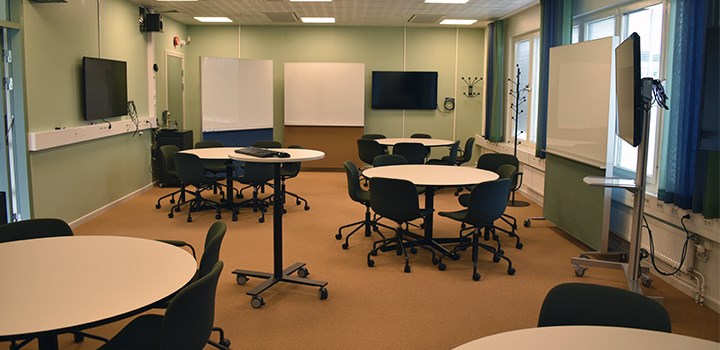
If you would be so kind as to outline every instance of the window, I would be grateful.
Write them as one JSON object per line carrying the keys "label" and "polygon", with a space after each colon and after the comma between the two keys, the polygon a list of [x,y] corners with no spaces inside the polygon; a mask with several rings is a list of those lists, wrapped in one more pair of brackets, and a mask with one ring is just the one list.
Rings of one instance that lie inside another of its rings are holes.
{"label": "window", "polygon": [[[514,53],[513,68],[508,74],[510,79],[508,91],[514,92],[509,98],[508,121],[508,140],[515,140],[515,136],[520,141],[536,142],[537,107],[537,93],[539,66],[539,53],[540,45],[539,32],[514,38]],[[520,72],[518,88],[519,92],[519,102],[517,106],[515,96],[517,92],[515,82],[517,78],[518,68]],[[518,108],[517,119],[517,124],[515,118],[515,109]]]}
{"label": "window", "polygon": [[[573,27],[573,43],[576,37],[586,41],[616,35],[623,40],[636,31],[641,36],[641,77],[651,77],[659,80],[661,70],[663,19],[663,7],[662,3],[645,7],[636,3],[601,12],[589,18],[576,18]],[[656,172],[659,125],[658,121],[659,113],[657,107],[653,106],[650,115],[650,133],[648,141],[648,165],[647,172],[649,188],[652,193],[656,187]],[[616,137],[614,161],[614,166],[618,173],[628,175],[634,174],[637,160],[637,150]]]}

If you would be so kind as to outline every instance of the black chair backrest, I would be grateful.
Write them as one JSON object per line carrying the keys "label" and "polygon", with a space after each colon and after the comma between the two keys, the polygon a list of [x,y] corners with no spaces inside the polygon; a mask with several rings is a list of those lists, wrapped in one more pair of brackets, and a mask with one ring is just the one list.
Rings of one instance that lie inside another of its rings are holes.
{"label": "black chair backrest", "polygon": [[[287,178],[294,177],[298,175],[301,169],[301,162],[288,162],[286,163],[282,163],[281,168],[281,173],[283,177]],[[291,145],[286,148],[293,149],[303,149],[303,147],[299,145]]]}
{"label": "black chair backrest", "polygon": [[37,218],[8,223],[0,226],[0,243],[22,240],[39,238],[68,236],[73,236],[73,232],[70,226],[62,220],[54,218]]}
{"label": "black chair backrest", "polygon": [[228,226],[223,222],[217,221],[210,227],[207,233],[204,246],[204,250],[200,260],[197,278],[200,278],[208,274],[219,259],[220,248]]}
{"label": "black chair backrest", "polygon": [[510,164],[503,164],[498,168],[496,172],[499,176],[499,178],[503,178],[510,179],[512,184],[514,178],[516,173],[516,167]]}
{"label": "black chair backrest", "polygon": [[365,200],[361,197],[360,193],[367,192],[360,185],[358,168],[353,162],[349,161],[345,161],[343,164],[346,173],[347,179],[348,193],[351,199],[356,202],[365,204]]}
{"label": "black chair backrest", "polygon": [[610,326],[644,329],[667,332],[671,332],[671,324],[668,313],[660,303],[645,296],[626,290],[612,287],[582,283],[566,283],[555,286],[549,291],[544,300],[541,309],[537,326],[589,325]]}
{"label": "black chair backrest", "polygon": [[371,164],[376,156],[386,153],[383,148],[377,141],[369,139],[357,139],[358,153],[360,160],[367,164]]}
{"label": "black chair backrest", "polygon": [[463,164],[471,160],[472,156],[472,154],[475,138],[473,137],[469,137],[466,141],[464,147],[462,154],[462,155],[457,158],[456,164],[459,165]]}
{"label": "black chair backrest", "polygon": [[274,165],[269,163],[264,163],[246,162],[244,166],[244,173],[240,180],[241,183],[256,185],[260,185],[274,179]]}
{"label": "black chair backrest", "polygon": [[373,167],[392,165],[397,165],[408,164],[407,160],[404,156],[397,154],[384,154],[378,156],[374,158],[373,163],[372,162]]}
{"label": "black chair backrest", "polygon": [[213,327],[214,319],[215,299],[218,280],[223,267],[223,262],[218,260],[209,273],[181,289],[170,301],[163,318],[160,333],[160,343],[159,349],[176,350],[190,350],[203,349],[209,338]]}
{"label": "black chair backrest", "polygon": [[265,148],[282,148],[282,144],[278,141],[272,140],[259,140],[255,142],[254,142],[252,146],[256,147]]}
{"label": "black chair backrest", "polygon": [[449,153],[448,161],[449,165],[454,165],[457,163],[458,153],[459,146],[461,141],[457,139],[451,147]]}
{"label": "black chair backrest", "polygon": [[371,207],[374,212],[399,224],[405,222],[411,221],[422,216],[419,206],[418,199],[418,193],[416,187],[412,182],[405,180],[375,177],[370,179],[370,196]]}
{"label": "black chair backrest", "polygon": [[365,134],[360,137],[363,139],[368,139],[373,140],[378,139],[382,139],[386,138],[386,136],[381,134]]}
{"label": "black chair backrest", "polygon": [[180,152],[175,155],[175,161],[177,176],[183,184],[190,184],[195,186],[206,183],[211,180],[206,177],[205,172],[204,165],[201,159],[196,155],[188,153]]}
{"label": "black chair backrest", "polygon": [[425,158],[426,153],[425,148],[421,143],[407,142],[402,142],[394,145],[392,152],[394,154],[398,154],[404,156],[407,160],[409,164],[424,164]]}
{"label": "black chair backrest", "polygon": [[491,171],[496,172],[501,165],[506,164],[514,165],[518,170],[519,166],[519,160],[514,156],[510,154],[494,153],[487,153],[481,155],[478,160],[477,164],[477,168]]}
{"label": "black chair backrest", "polygon": [[429,134],[421,133],[415,133],[410,136],[412,138],[423,138],[430,139],[433,137]]}
{"label": "black chair backrest", "polygon": [[176,174],[175,156],[181,149],[175,145],[164,145],[160,147],[160,151],[158,155],[160,157],[159,162],[164,167],[166,172],[170,174]]}
{"label": "black chair backrest", "polygon": [[463,221],[479,227],[491,226],[495,220],[501,217],[505,210],[510,189],[510,180],[501,178],[494,181],[483,182],[475,186],[470,193],[466,215]]}
{"label": "black chair backrest", "polygon": [[209,148],[220,147],[224,147],[224,144],[220,141],[208,140],[204,140],[206,141],[200,141],[196,143],[195,144],[194,148]]}

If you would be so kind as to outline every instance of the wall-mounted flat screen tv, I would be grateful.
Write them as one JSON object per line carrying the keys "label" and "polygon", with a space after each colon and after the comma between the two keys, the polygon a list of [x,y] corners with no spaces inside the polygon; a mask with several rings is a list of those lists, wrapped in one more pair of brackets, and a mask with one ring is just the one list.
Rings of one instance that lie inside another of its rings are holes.
{"label": "wall-mounted flat screen tv", "polygon": [[615,49],[616,87],[617,111],[617,125],[616,132],[619,137],[634,147],[638,146],[642,140],[643,118],[643,104],[641,92],[640,63],[640,38],[637,33],[633,33]]}
{"label": "wall-mounted flat screen tv", "polygon": [[127,62],[89,57],[83,57],[82,62],[82,76],[84,115],[85,120],[93,120],[126,115],[127,111]]}
{"label": "wall-mounted flat screen tv", "polygon": [[371,106],[374,109],[437,109],[437,96],[438,76],[438,72],[400,71],[372,71]]}

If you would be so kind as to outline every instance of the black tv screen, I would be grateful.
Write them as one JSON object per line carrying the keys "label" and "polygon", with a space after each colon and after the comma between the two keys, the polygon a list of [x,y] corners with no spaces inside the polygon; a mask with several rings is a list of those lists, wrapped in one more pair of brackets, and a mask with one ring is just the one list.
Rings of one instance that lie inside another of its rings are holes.
{"label": "black tv screen", "polygon": [[638,146],[642,140],[643,117],[643,104],[641,92],[640,63],[640,36],[636,33],[632,33],[629,37],[620,44],[615,50],[616,100],[617,98],[617,125],[616,132],[619,137],[634,147]]}
{"label": "black tv screen", "polygon": [[374,109],[437,109],[437,90],[438,72],[413,72],[391,71],[372,71],[371,107]]}
{"label": "black tv screen", "polygon": [[93,120],[125,115],[127,114],[127,62],[104,59],[88,57],[83,57],[82,64],[82,72],[84,115],[85,120]]}

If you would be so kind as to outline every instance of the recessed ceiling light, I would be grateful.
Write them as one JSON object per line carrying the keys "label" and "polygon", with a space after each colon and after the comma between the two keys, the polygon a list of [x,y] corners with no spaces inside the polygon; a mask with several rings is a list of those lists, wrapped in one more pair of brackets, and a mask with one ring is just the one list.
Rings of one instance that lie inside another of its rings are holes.
{"label": "recessed ceiling light", "polygon": [[304,23],[335,23],[335,18],[333,17],[301,17],[301,21]]}
{"label": "recessed ceiling light", "polygon": [[445,19],[440,22],[440,24],[445,25],[471,25],[477,22],[477,20],[471,19]]}
{"label": "recessed ceiling light", "polygon": [[290,2],[330,2],[333,0],[290,0]]}
{"label": "recessed ceiling light", "polygon": [[209,23],[228,23],[232,22],[232,20],[226,17],[194,17],[197,21]]}
{"label": "recessed ceiling light", "polygon": [[199,0],[157,0],[155,1],[162,2],[196,2]]}
{"label": "recessed ceiling light", "polygon": [[465,4],[470,0],[425,0],[425,3],[432,3],[451,4]]}

